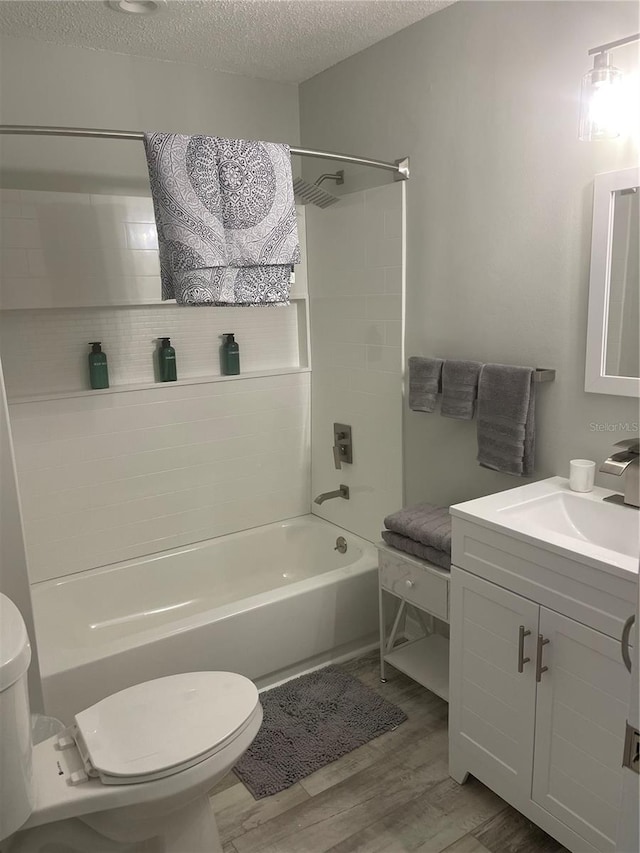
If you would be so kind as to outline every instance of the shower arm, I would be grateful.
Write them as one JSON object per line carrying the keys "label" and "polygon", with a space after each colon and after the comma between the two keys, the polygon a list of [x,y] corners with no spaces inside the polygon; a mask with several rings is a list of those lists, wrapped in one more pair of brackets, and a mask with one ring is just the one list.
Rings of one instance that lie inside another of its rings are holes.
{"label": "shower arm", "polygon": [[[139,131],[127,131],[106,129],[19,125],[0,125],[0,134],[13,135],[52,136],[143,141],[145,135]],[[409,157],[401,158],[394,163],[332,152],[321,151],[310,149],[291,147],[289,152],[293,155],[356,164],[393,172],[395,181],[404,181],[409,179]]]}
{"label": "shower arm", "polygon": [[326,180],[334,180],[336,183],[336,185],[344,185],[344,170],[339,170],[335,173],[325,173],[319,176],[314,182],[314,186],[319,186]]}

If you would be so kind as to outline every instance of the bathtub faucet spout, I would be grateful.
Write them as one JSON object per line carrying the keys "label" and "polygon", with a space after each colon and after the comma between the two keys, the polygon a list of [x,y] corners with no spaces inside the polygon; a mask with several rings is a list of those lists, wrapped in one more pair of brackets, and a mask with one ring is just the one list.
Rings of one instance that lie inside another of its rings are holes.
{"label": "bathtub faucet spout", "polygon": [[349,487],[344,485],[340,485],[339,489],[321,494],[315,498],[314,503],[321,505],[324,501],[335,498],[341,498],[349,500]]}

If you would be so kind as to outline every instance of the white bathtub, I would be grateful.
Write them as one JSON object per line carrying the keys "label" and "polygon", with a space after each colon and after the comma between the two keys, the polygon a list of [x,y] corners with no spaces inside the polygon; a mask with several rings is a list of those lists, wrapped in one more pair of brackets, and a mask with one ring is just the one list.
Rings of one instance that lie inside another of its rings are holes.
{"label": "white bathtub", "polygon": [[[116,691],[140,681],[184,671],[218,669],[240,672],[263,686],[327,660],[334,660],[373,643],[377,627],[377,558],[373,545],[310,514],[155,555],[32,585],[32,592],[46,712],[69,723],[77,711]],[[349,546],[344,556],[334,549],[338,536],[344,536]]]}

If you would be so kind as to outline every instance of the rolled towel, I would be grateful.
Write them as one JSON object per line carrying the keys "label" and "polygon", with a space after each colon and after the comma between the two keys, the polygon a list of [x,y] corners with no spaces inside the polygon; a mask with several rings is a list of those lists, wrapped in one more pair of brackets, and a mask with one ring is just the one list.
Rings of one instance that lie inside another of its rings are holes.
{"label": "rolled towel", "polygon": [[476,361],[454,360],[445,360],[442,370],[442,392],[441,415],[452,418],[469,420],[473,418],[475,411],[478,383],[482,363]]}
{"label": "rolled towel", "polygon": [[477,429],[478,449],[477,459],[481,466],[517,476],[530,476],[534,470],[535,432],[535,386],[533,382],[534,368],[494,364],[485,364],[482,369],[479,380]]}
{"label": "rolled towel", "polygon": [[388,530],[383,530],[381,533],[383,540],[392,547],[416,557],[426,560],[448,570],[451,568],[451,560],[450,555],[435,548],[430,547],[406,537]]}
{"label": "rolled towel", "polygon": [[413,356],[408,359],[409,371],[409,406],[412,411],[432,413],[436,408],[436,397],[441,389],[441,376],[443,360],[438,358],[425,358]]}
{"label": "rolled towel", "polygon": [[384,520],[384,524],[387,529],[429,547],[448,554],[451,554],[451,519],[448,508],[435,506],[428,503],[424,503],[405,508],[388,516]]}

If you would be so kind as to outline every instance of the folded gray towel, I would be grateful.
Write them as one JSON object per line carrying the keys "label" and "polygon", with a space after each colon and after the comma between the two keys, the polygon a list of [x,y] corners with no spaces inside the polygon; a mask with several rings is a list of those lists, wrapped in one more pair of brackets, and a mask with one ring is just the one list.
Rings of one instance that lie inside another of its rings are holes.
{"label": "folded gray towel", "polygon": [[408,359],[409,369],[409,408],[414,411],[431,413],[435,410],[436,402],[436,397],[441,388],[441,375],[443,360],[438,358],[425,358],[413,356]]}
{"label": "folded gray towel", "polygon": [[435,506],[428,503],[424,503],[405,508],[390,515],[384,519],[384,524],[387,529],[393,532],[409,538],[421,544],[449,554],[451,553],[451,519],[448,508]]}
{"label": "folded gray towel", "polygon": [[478,381],[482,363],[476,361],[454,360],[445,360],[442,370],[442,394],[441,415],[452,418],[469,420],[473,418],[475,411],[475,403],[477,396]]}
{"label": "folded gray towel", "polygon": [[519,476],[530,476],[534,470],[535,428],[535,387],[533,383],[534,370],[530,368],[487,363],[482,369],[479,380],[477,433],[478,443],[478,454],[477,459],[481,466]]}
{"label": "folded gray towel", "polygon": [[381,533],[383,540],[392,547],[416,557],[426,560],[448,570],[451,568],[451,560],[450,556],[442,551],[428,546],[409,538],[388,530],[383,530]]}
{"label": "folded gray towel", "polygon": [[291,265],[300,260],[289,147],[284,144],[162,133],[144,133],[144,140],[158,235],[163,300],[175,298],[179,304],[210,305],[247,305],[288,304]]}

